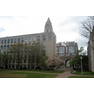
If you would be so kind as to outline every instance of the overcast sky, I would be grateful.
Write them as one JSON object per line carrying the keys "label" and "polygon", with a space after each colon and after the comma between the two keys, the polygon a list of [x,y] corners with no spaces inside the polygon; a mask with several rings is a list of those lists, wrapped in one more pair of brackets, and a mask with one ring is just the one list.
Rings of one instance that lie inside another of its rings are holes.
{"label": "overcast sky", "polygon": [[[44,28],[45,22],[46,22],[48,17],[44,16],[43,17],[41,16],[0,16],[0,37],[13,36],[17,35],[30,34],[42,32],[44,32]],[[86,42],[83,40],[85,40],[82,36],[81,38],[80,31],[80,27],[81,21],[82,21],[87,17],[83,16],[62,16],[54,17],[56,16],[51,16],[50,19],[52,23],[53,27],[53,29],[57,37],[57,42],[72,41],[76,41],[78,43],[79,47],[81,46],[85,46],[86,49]]]}

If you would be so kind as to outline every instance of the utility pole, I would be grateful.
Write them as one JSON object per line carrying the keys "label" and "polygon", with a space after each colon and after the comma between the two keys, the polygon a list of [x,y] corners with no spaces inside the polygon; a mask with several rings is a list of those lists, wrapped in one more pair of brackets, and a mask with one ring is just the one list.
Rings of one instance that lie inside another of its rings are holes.
{"label": "utility pole", "polygon": [[82,60],[82,56],[80,57],[81,61],[81,74],[83,74],[83,67]]}

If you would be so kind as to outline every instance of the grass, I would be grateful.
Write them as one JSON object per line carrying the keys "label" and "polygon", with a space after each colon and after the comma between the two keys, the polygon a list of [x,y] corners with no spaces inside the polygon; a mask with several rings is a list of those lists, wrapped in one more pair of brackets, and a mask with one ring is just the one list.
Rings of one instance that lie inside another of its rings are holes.
{"label": "grass", "polygon": [[78,76],[71,76],[68,78],[94,78],[94,76],[90,75],[82,75]]}
{"label": "grass", "polygon": [[76,72],[72,74],[76,74],[76,76],[71,76],[68,78],[94,78],[94,72],[83,72],[83,74],[80,73],[82,72]]}
{"label": "grass", "polygon": [[[62,71],[55,71],[57,72],[53,71],[32,71],[18,70],[0,70],[0,78],[55,78],[59,72],[60,74],[61,72]],[[62,72],[62,73],[63,73],[64,72]]]}
{"label": "grass", "polygon": [[[93,75],[94,77],[94,72],[83,72],[83,75]],[[81,74],[81,72],[74,72],[76,73],[72,73],[75,74]]]}
{"label": "grass", "polygon": [[[51,70],[46,70],[48,71],[44,70],[36,70],[36,72],[40,72],[51,73],[63,73],[65,71],[59,70],[53,70],[55,71]],[[32,71],[33,71],[33,70],[32,69]]]}

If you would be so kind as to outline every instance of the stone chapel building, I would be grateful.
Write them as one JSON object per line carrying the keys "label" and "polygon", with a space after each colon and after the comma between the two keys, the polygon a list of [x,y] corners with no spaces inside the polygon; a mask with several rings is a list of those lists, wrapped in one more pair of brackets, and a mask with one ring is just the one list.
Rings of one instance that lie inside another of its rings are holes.
{"label": "stone chapel building", "polygon": [[24,43],[28,44],[32,44],[34,42],[38,42],[43,44],[45,48],[46,52],[46,54],[49,58],[55,56],[56,54],[56,36],[53,30],[52,24],[49,18],[48,19],[46,23],[44,28],[44,32],[42,33],[31,34],[23,35],[8,37],[6,37],[0,38],[0,51],[3,52],[8,50],[11,46],[12,45],[19,43],[23,43],[24,45]]}

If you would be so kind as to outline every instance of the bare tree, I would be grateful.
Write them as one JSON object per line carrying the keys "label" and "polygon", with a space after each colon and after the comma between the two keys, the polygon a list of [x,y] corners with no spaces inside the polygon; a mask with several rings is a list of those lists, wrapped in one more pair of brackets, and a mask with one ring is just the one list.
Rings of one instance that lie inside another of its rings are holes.
{"label": "bare tree", "polygon": [[94,25],[94,16],[88,16],[86,20],[81,23],[81,35],[87,38],[89,38],[90,34],[90,31],[91,33]]}

